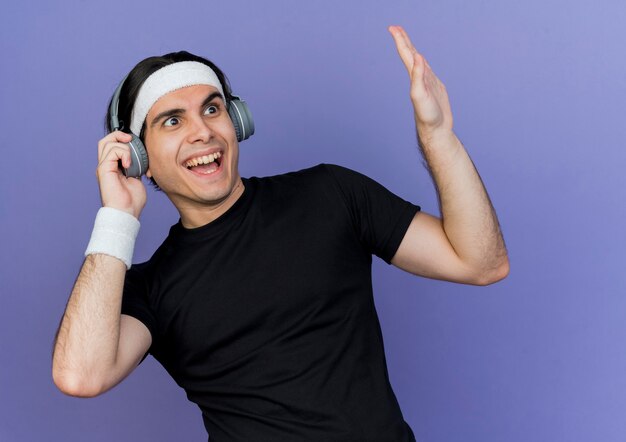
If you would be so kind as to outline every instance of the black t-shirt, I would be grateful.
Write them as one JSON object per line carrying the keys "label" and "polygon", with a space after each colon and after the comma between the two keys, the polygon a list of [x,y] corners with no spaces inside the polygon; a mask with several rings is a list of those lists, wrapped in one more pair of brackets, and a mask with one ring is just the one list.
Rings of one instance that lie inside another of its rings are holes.
{"label": "black t-shirt", "polygon": [[133,265],[126,275],[122,312],[143,321],[153,337],[150,352],[186,392],[188,399],[199,405],[211,442],[255,441],[396,442],[416,441],[410,428],[404,420],[388,378],[382,335],[373,299],[371,279],[372,253],[389,264],[419,206],[406,202],[366,176],[339,166],[323,164],[311,168],[276,176],[243,178],[244,193],[227,212],[211,223],[195,229],[185,229],[180,222],[172,227],[167,238],[147,263]]}

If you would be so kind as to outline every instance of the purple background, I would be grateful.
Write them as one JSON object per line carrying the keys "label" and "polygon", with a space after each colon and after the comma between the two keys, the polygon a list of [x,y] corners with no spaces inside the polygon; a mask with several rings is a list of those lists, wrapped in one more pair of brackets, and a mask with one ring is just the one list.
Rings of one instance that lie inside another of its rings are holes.
{"label": "purple background", "polygon": [[[207,440],[198,409],[151,356],[119,386],[95,400],[66,397],[51,382],[52,341],[79,267],[100,202],[95,175],[97,141],[102,137],[106,104],[120,78],[141,58],[184,48],[215,60],[253,111],[258,133],[241,146],[241,174],[262,176],[330,162],[360,170],[430,213],[438,213],[436,194],[416,148],[407,76],[385,26],[401,23],[448,89],[457,133],[475,162],[497,211],[509,251],[512,271],[508,279],[489,287],[473,287],[417,278],[375,259],[374,270],[376,302],[384,334],[390,378],[405,417],[420,441],[626,441],[626,321],[625,146],[626,58],[624,54],[626,11],[623,0],[588,1],[406,1],[384,2],[359,0],[300,2],[189,1],[90,2],[76,1],[3,2],[0,18],[0,126],[2,157],[0,164],[0,214],[2,245],[0,256],[0,441],[70,441]],[[147,260],[178,216],[167,198],[150,190],[134,261]]]}

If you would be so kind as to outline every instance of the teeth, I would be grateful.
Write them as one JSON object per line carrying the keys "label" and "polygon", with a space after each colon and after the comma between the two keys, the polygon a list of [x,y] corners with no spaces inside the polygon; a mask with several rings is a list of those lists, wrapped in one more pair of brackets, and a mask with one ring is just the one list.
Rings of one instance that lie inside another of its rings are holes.
{"label": "teeth", "polygon": [[215,153],[208,155],[191,159],[184,164],[189,168],[204,164],[209,164],[213,162],[222,156],[221,152],[215,152]]}

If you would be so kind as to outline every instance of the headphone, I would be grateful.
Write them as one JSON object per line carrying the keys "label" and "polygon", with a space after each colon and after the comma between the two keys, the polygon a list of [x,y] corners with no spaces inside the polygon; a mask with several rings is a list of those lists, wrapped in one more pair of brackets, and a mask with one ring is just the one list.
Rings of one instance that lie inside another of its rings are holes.
{"label": "headphone", "polygon": [[[231,94],[232,98],[227,104],[228,112],[232,122],[239,142],[245,140],[254,134],[255,128],[253,120],[247,104],[237,96]],[[129,168],[122,168],[122,171],[126,177],[141,177],[148,170],[148,157],[146,149],[140,138],[131,132],[132,139],[129,143],[131,154],[131,164]],[[128,75],[127,74],[122,80],[115,91],[111,101],[109,110],[110,118],[110,127],[114,131],[123,129],[123,121],[121,125],[118,117],[119,99],[122,88]]]}

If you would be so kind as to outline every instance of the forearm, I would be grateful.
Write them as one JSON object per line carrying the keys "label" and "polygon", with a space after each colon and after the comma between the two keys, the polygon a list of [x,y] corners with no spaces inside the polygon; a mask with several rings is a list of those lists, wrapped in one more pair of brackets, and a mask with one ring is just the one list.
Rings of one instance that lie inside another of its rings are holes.
{"label": "forearm", "polygon": [[496,214],[483,183],[473,163],[464,147],[451,129],[435,134],[418,133],[419,144],[437,189],[444,231],[460,259],[470,267],[488,279],[492,277],[498,278],[505,276],[508,271],[508,260],[505,245]]}
{"label": "forearm", "polygon": [[118,259],[102,254],[94,254],[86,257],[71,294],[57,334],[53,355],[53,379],[60,388],[80,395],[81,392],[97,390],[103,376],[113,368],[116,362],[120,331],[120,323],[121,301],[126,267],[124,263]]}

